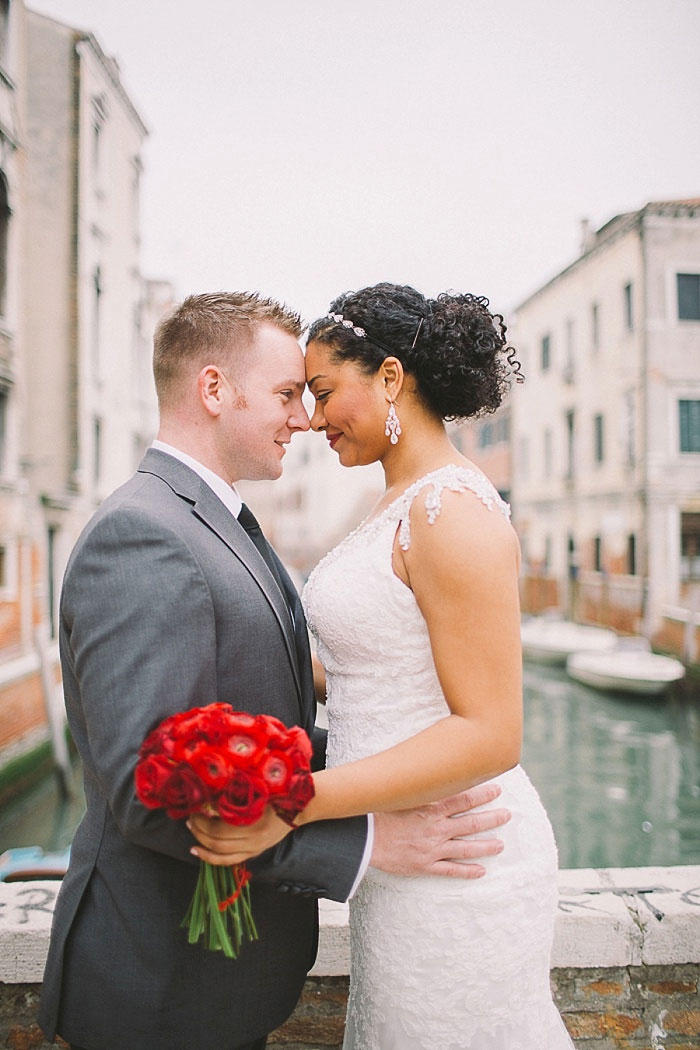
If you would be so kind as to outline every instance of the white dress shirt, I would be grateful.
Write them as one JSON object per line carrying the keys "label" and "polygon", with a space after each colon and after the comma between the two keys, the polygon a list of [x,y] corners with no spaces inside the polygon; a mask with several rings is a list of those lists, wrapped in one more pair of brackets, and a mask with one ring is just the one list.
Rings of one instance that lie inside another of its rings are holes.
{"label": "white dress shirt", "polygon": [[[234,517],[238,518],[243,502],[241,497],[234,485],[229,485],[225,480],[195,459],[177,448],[156,438],[152,443],[152,447],[169,455],[183,463],[198,474],[230,511]],[[370,862],[374,839],[374,819],[373,814],[368,814],[368,830],[365,848],[361,863],[354,883],[351,889],[348,900],[353,897]]]}

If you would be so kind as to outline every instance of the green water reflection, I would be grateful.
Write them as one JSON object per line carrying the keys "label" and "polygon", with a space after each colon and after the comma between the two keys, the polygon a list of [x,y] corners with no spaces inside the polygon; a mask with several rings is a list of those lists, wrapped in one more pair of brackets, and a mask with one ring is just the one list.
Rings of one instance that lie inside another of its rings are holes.
{"label": "green water reflection", "polygon": [[525,701],[526,727],[523,763],[547,808],[559,846],[560,866],[564,868],[700,864],[700,707],[676,697],[640,700],[598,692],[568,679],[564,672],[525,666]]}
{"label": "green water reflection", "polygon": [[75,762],[70,780],[70,794],[66,799],[59,793],[57,782],[53,776],[49,777],[21,798],[7,805],[0,813],[0,853],[9,848],[24,846],[40,846],[47,851],[60,851],[69,846],[85,808],[80,764]]}
{"label": "green water reflection", "polygon": [[[673,697],[640,701],[599,693],[568,679],[563,671],[525,666],[525,736],[523,763],[543,800],[555,830],[562,868],[667,865],[700,863],[700,706]],[[83,811],[83,798],[76,770],[73,796],[67,803],[60,800],[53,780],[47,780],[29,795],[0,814],[0,852],[12,846],[39,845],[52,850],[68,846]]]}

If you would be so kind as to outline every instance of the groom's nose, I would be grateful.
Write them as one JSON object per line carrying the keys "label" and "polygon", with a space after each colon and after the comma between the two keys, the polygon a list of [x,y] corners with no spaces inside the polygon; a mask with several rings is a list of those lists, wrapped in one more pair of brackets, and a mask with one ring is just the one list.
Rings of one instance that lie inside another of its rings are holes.
{"label": "groom's nose", "polygon": [[288,423],[289,429],[295,431],[307,431],[310,427],[310,421],[309,416],[300,398],[298,406],[295,406],[293,413],[289,416]]}

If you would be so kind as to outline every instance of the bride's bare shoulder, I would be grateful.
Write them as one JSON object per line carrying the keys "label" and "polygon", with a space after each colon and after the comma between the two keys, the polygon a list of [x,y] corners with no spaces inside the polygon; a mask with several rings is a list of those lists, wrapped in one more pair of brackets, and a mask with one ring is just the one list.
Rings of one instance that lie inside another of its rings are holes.
{"label": "bride's bare shoulder", "polygon": [[412,561],[418,558],[434,564],[448,561],[454,564],[467,560],[474,568],[479,566],[490,572],[500,563],[512,564],[513,555],[519,563],[519,546],[516,534],[510,522],[509,509],[488,480],[481,473],[464,471],[454,475],[449,483],[436,486],[428,483],[419,489],[411,503],[407,524],[410,530],[408,545],[402,544]]}

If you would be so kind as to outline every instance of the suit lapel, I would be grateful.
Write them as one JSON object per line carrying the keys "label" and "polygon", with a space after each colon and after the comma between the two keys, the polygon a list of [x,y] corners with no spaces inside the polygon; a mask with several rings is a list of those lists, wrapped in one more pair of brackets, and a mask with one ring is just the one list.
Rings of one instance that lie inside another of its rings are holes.
{"label": "suit lapel", "polygon": [[173,457],[156,449],[149,449],[139,468],[139,472],[152,473],[164,480],[177,494],[191,504],[193,513],[206,526],[215,533],[244,566],[253,578],[269,603],[281,629],[287,654],[292,668],[301,711],[305,710],[297,660],[297,648],[289,609],[263,558],[236,519],[201,478],[187,466]]}

